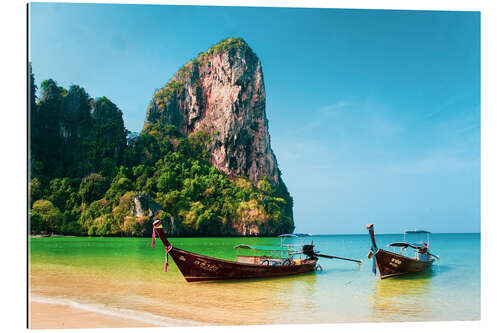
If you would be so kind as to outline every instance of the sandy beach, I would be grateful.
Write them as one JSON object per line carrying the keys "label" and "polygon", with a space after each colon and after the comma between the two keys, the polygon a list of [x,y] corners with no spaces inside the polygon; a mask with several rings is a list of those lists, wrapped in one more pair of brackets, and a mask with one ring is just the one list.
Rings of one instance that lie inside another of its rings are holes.
{"label": "sandy beach", "polygon": [[201,323],[197,323],[158,316],[143,312],[124,309],[109,308],[101,304],[85,304],[79,303],[69,300],[54,298],[48,298],[30,294],[29,311],[29,328],[34,329],[56,329],[89,328],[123,328],[146,327],[177,326],[193,326]]}
{"label": "sandy beach", "polygon": [[30,315],[29,328],[34,329],[66,329],[89,328],[112,328],[135,327],[146,327],[159,326],[143,322],[118,316],[85,310],[70,305],[54,304],[34,301],[30,301]]}

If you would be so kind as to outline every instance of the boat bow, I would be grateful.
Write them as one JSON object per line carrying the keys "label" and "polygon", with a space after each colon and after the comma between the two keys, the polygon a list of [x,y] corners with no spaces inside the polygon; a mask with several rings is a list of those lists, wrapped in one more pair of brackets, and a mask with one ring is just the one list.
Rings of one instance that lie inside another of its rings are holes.
{"label": "boat bow", "polygon": [[164,271],[167,272],[168,264],[168,255],[169,253],[173,248],[172,244],[170,243],[166,237],[161,221],[157,220],[153,223],[152,244],[152,248],[154,248],[155,244],[155,238],[157,234],[158,236],[164,245],[165,249],[165,260]]}
{"label": "boat bow", "polygon": [[370,259],[372,259],[372,272],[373,272],[375,276],[377,271],[375,254],[376,253],[378,249],[375,241],[374,230],[373,224],[367,224],[366,227],[370,235],[371,240],[372,244],[368,257]]}

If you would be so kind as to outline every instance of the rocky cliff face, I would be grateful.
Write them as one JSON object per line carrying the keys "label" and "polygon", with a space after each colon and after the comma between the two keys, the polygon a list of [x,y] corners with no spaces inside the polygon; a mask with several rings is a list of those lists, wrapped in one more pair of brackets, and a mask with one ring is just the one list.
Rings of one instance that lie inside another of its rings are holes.
{"label": "rocky cliff face", "polygon": [[276,158],[271,148],[266,115],[266,97],[261,63],[246,42],[239,38],[229,38],[216,45],[182,67],[168,83],[165,87],[156,91],[149,105],[143,132],[147,132],[149,126],[158,122],[167,125],[175,125],[182,134],[186,135],[199,130],[209,133],[212,140],[208,148],[211,153],[211,163],[217,168],[231,177],[244,177],[255,183],[260,179],[266,177],[276,186],[281,181]]}

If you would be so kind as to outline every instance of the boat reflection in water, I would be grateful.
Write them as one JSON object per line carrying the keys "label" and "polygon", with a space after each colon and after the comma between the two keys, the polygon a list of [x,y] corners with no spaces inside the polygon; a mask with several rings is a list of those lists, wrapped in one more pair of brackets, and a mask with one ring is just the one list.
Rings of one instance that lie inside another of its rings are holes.
{"label": "boat reflection in water", "polygon": [[408,275],[390,279],[376,279],[372,295],[373,308],[372,317],[372,321],[413,321],[430,320],[434,317],[433,312],[433,306],[429,296],[432,288],[432,276],[436,274],[434,271],[427,271],[416,276],[412,275]]}
{"label": "boat reflection in water", "polygon": [[[245,280],[227,280],[209,284],[195,284],[198,288],[201,286],[216,289],[225,294],[233,293],[235,297],[239,297],[240,303],[236,308],[232,305],[228,310],[228,314],[235,313],[246,321],[241,323],[246,325],[253,324],[274,324],[293,323],[298,324],[315,322],[311,317],[311,313],[315,313],[318,309],[317,298],[318,298],[317,281],[317,274],[314,272],[298,275],[274,278],[268,278]],[[238,295],[245,294],[243,299]],[[242,301],[247,304],[241,304]]]}

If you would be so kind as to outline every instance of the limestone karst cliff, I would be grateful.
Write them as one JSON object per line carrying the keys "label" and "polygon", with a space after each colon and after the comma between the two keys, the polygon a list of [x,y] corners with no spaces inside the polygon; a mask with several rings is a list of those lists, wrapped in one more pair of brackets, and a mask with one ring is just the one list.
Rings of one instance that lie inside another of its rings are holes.
{"label": "limestone karst cliff", "polygon": [[247,43],[242,38],[229,38],[216,45],[182,67],[168,83],[165,87],[156,91],[148,108],[144,130],[147,131],[149,125],[157,122],[174,125],[185,135],[200,130],[208,133],[212,139],[209,149],[211,153],[211,163],[226,174],[233,177],[244,177],[255,183],[260,179],[266,177],[276,186],[279,180],[279,172],[276,158],[271,148],[266,113],[266,97],[261,63]]}
{"label": "limestone karst cliff", "polygon": [[[256,185],[259,180],[266,178],[284,199],[283,214],[287,219],[287,232],[293,231],[293,201],[282,179],[276,158],[272,150],[266,114],[266,96],[261,62],[247,43],[242,38],[228,38],[215,45],[184,65],[170,80],[164,87],[155,91],[148,108],[143,133],[147,133],[154,124],[174,125],[183,136],[199,131],[207,133],[211,139],[207,148],[210,153],[210,163],[234,180],[241,177],[249,180]],[[247,226],[243,228],[254,228],[251,234],[273,233],[264,226]],[[249,234],[248,230],[237,230],[241,234]]]}

